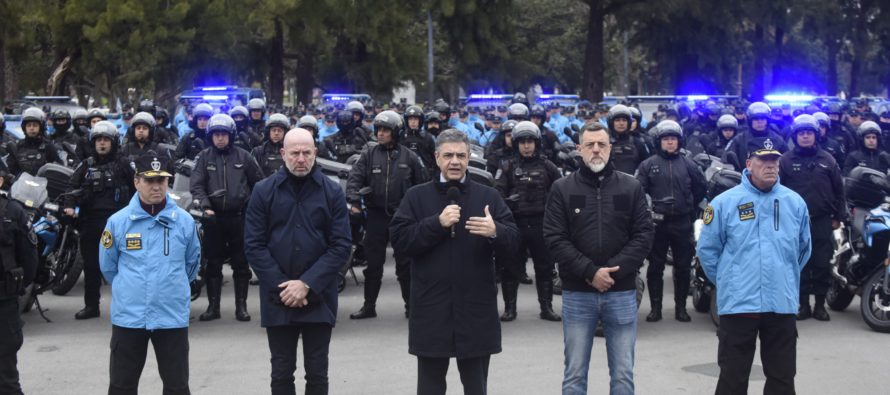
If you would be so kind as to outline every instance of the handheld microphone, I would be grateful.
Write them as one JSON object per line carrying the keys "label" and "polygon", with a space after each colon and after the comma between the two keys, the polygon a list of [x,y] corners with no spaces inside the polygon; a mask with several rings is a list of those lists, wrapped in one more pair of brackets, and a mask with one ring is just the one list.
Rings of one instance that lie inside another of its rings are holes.
{"label": "handheld microphone", "polygon": [[[457,201],[460,197],[460,192],[459,188],[455,186],[452,186],[447,189],[446,194],[449,200],[450,200],[450,204],[457,204]],[[451,227],[451,238],[455,238],[455,223]]]}

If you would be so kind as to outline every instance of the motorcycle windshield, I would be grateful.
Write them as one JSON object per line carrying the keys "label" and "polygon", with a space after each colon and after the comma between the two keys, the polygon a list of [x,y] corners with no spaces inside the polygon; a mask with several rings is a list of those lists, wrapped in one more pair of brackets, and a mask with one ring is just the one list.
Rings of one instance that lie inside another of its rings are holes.
{"label": "motorcycle windshield", "polygon": [[10,192],[10,197],[20,202],[27,207],[32,209],[41,207],[48,200],[47,185],[47,179],[42,177],[35,177],[24,171],[11,187]]}

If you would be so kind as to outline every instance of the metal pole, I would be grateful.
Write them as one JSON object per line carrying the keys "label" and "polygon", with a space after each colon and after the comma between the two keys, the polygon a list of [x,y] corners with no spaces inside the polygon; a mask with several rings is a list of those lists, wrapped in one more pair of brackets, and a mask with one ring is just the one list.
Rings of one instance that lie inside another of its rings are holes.
{"label": "metal pole", "polygon": [[623,92],[626,96],[630,94],[629,87],[629,63],[628,52],[627,48],[629,39],[628,38],[628,33],[625,31],[623,34],[623,74],[622,72],[623,80]]}
{"label": "metal pole", "polygon": [[427,16],[428,16],[427,26],[428,50],[428,73],[427,77],[428,93],[428,103],[432,104],[434,100],[434,87],[433,83],[434,79],[434,66],[433,43],[433,29],[431,11],[428,10]]}

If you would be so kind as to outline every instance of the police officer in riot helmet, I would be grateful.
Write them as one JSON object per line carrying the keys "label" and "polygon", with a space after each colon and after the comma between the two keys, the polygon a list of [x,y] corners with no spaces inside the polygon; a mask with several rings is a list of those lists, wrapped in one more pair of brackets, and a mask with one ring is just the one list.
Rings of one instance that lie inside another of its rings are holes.
{"label": "police officer in riot helmet", "polygon": [[[376,301],[380,291],[386,252],[386,246],[389,242],[389,224],[401,201],[408,189],[426,181],[425,170],[419,156],[399,143],[400,135],[403,125],[401,116],[395,112],[387,110],[382,112],[375,117],[374,124],[378,144],[364,151],[350,171],[346,194],[353,215],[361,214],[363,203],[366,210],[366,216],[364,245],[367,262],[365,271],[364,302],[360,310],[350,315],[350,319],[360,319],[376,317]],[[405,315],[408,316],[408,305],[410,290],[410,263],[400,254],[395,254],[396,273],[405,307]],[[358,192],[364,187],[372,187],[369,195],[363,196]]]}
{"label": "police officer in riot helmet", "polygon": [[[560,141],[555,131],[550,130],[546,125],[547,117],[547,112],[544,107],[538,104],[536,104],[531,107],[530,114],[530,121],[536,125],[541,133],[541,153],[548,159],[556,165],[558,162],[557,151],[555,147],[558,142]],[[568,137],[566,141],[571,140]]]}
{"label": "police officer in riot helmet", "polygon": [[[149,112],[139,112],[133,116],[126,134],[126,142],[121,149],[121,155],[128,163],[132,163],[135,159],[145,154],[149,151],[153,151],[156,155],[170,158],[172,154],[166,148],[160,147],[156,140],[157,134],[157,128],[154,117]],[[168,164],[171,161],[167,160]]]}
{"label": "police officer in riot helmet", "polygon": [[266,104],[264,100],[259,98],[253,98],[248,101],[247,108],[249,112],[249,121],[248,125],[252,132],[258,135],[262,133],[265,128],[265,122],[264,117],[266,113]]}
{"label": "police officer in riot helmet", "polygon": [[515,150],[513,145],[512,136],[512,132],[518,121],[512,120],[508,120],[501,125],[500,132],[494,141],[487,147],[487,151],[485,156],[486,160],[486,170],[494,176],[497,174],[498,170],[508,167],[510,159],[514,154]]}
{"label": "police officer in riot helmet", "polygon": [[72,131],[72,118],[69,112],[63,109],[55,110],[51,115],[51,119],[54,131],[51,137],[54,144],[66,154],[66,165],[70,167],[74,167],[87,156],[86,142],[84,138]]}
{"label": "police officer in riot helmet", "polygon": [[167,110],[162,107],[157,107],[155,116],[156,124],[156,134],[158,137],[158,142],[172,145],[174,146],[178,144],[179,140],[179,133],[175,125],[171,123],[171,119]]}
{"label": "police officer in riot helmet", "polygon": [[433,138],[437,137],[442,130],[441,127],[441,118],[440,114],[436,111],[432,111],[427,113],[425,117],[424,128],[425,132]]}
{"label": "police officer in riot helmet", "polygon": [[107,120],[107,116],[105,114],[100,108],[94,108],[89,110],[87,117],[89,127],[91,128],[98,122]]}
{"label": "police officer in riot helmet", "polygon": [[773,110],[764,102],[755,102],[748,107],[747,116],[748,128],[734,137],[726,147],[724,153],[723,162],[734,166],[736,171],[740,171],[745,168],[745,162],[751,152],[761,149],[772,149],[781,152],[786,152],[785,139],[778,133],[770,128],[770,117]]}
{"label": "police officer in riot helmet", "polygon": [[62,163],[55,145],[46,138],[46,118],[44,112],[38,108],[32,107],[25,110],[22,114],[21,123],[25,138],[13,144],[8,144],[7,149],[9,153],[6,162],[9,172],[16,177],[24,172],[35,176],[40,167],[47,163]]}
{"label": "police officer in riot helmet", "polygon": [[530,112],[528,108],[525,104],[519,103],[513,103],[508,108],[508,120],[514,120],[518,122],[522,121],[526,121],[530,120]]}
{"label": "police officer in riot helmet", "polygon": [[835,160],[839,166],[845,163],[846,154],[847,154],[845,147],[836,140],[828,137],[828,134],[830,130],[830,117],[823,112],[819,111],[812,114],[819,124],[819,132],[817,135],[817,142],[820,148],[829,153]]}
{"label": "police officer in riot helmet", "polygon": [[[147,99],[140,102],[136,109],[137,113],[147,113],[153,117],[155,126],[152,132],[152,141],[161,144],[176,145],[177,141],[176,137],[160,123],[159,116],[161,109],[155,105],[153,101]],[[164,126],[169,119],[169,116],[166,116],[166,111],[163,111],[166,117]],[[131,127],[135,119],[135,114],[133,119],[131,118],[130,123]]]}
{"label": "police officer in riot helmet", "polygon": [[540,318],[549,321],[561,321],[560,316],[552,309],[553,285],[552,273],[555,266],[543,239],[543,223],[544,207],[551,185],[562,176],[557,167],[542,154],[540,129],[533,122],[521,121],[514,126],[512,132],[512,143],[517,147],[516,154],[509,159],[506,167],[499,169],[495,177],[495,186],[504,198],[512,212],[522,239],[522,248],[503,265],[502,277],[502,285],[505,310],[501,318],[502,322],[515,320],[519,278],[529,256],[532,258],[535,271],[535,281],[540,309]]}
{"label": "police officer in riot helmet", "polygon": [[843,106],[838,102],[830,102],[822,108],[829,117],[830,121],[830,127],[827,134],[828,138],[837,141],[843,147],[844,151],[848,154],[858,149],[860,144],[856,129],[849,131],[843,122]]}
{"label": "police officer in riot helmet", "polygon": [[427,170],[436,168],[434,153],[435,151],[435,142],[430,134],[423,131],[424,119],[424,112],[419,106],[413,105],[408,107],[403,115],[405,127],[401,140],[401,144],[413,151],[421,160]]}
{"label": "police officer in riot helmet", "polygon": [[653,217],[656,226],[654,243],[648,257],[647,281],[652,312],[645,318],[649,322],[656,322],[662,320],[663,278],[668,248],[672,250],[675,309],[675,319],[682,322],[687,322],[691,320],[685,308],[690,284],[690,266],[694,254],[693,231],[693,224],[698,212],[698,205],[706,195],[707,183],[701,170],[691,159],[680,153],[683,131],[678,123],[668,120],[663,120],[657,125],[656,144],[656,154],[642,162],[636,175],[644,190],[651,198]]}
{"label": "police officer in riot helmet", "polygon": [[249,152],[261,144],[263,140],[262,136],[259,132],[265,134],[266,128],[254,131],[249,125],[249,114],[247,109],[242,106],[234,106],[229,112],[229,114],[235,122],[236,130],[234,145]]}
{"label": "police officer in riot helmet", "polygon": [[737,118],[729,114],[724,114],[716,121],[716,132],[705,137],[703,141],[706,153],[719,158],[723,157],[726,147],[738,132],[739,128]]}
{"label": "police officer in riot helmet", "polygon": [[611,136],[612,144],[611,161],[617,170],[632,175],[641,162],[650,156],[652,150],[647,145],[644,139],[640,136],[631,132],[632,114],[629,108],[624,105],[619,104],[610,108],[607,118],[608,129]]}
{"label": "police officer in riot helmet", "polygon": [[319,137],[320,132],[317,118],[311,115],[303,115],[297,122],[296,127],[308,130],[311,132],[317,149],[316,157],[328,160],[336,160],[330,153]]}
{"label": "police officer in riot helmet", "polygon": [[363,125],[363,121],[365,118],[365,113],[364,106],[358,101],[349,101],[346,106],[346,110],[352,113],[353,120],[355,127],[362,127],[362,128],[366,134],[370,131],[365,129]]}
{"label": "police officer in riot helmet", "polygon": [[[6,129],[5,118],[4,114],[0,111],[0,156],[6,156],[8,153],[7,145],[11,143],[14,144],[15,142],[14,138],[10,135],[6,133]],[[4,171],[6,171],[5,162],[4,165]]]}
{"label": "police officer in riot helmet", "polygon": [[[30,217],[20,203],[11,199],[5,194],[0,194],[0,246],[0,393],[9,394],[22,394],[17,366],[17,353],[23,344],[22,329],[18,297],[34,279],[38,265],[37,250],[37,238],[31,230]],[[8,176],[0,171],[0,189],[9,180]],[[0,123],[2,123],[2,114],[0,114]]]}
{"label": "police officer in riot helmet", "polygon": [[235,294],[235,316],[238,321],[249,321],[251,317],[247,312],[246,301],[251,273],[244,254],[244,211],[254,185],[263,179],[263,173],[253,156],[241,148],[234,146],[235,124],[231,117],[225,114],[216,114],[211,117],[207,124],[207,131],[212,144],[199,153],[191,175],[190,190],[196,207],[204,212],[204,234],[202,255],[208,258],[204,276],[206,280],[209,305],[206,311],[198,317],[202,322],[220,318],[220,301],[222,282],[222,264],[228,258],[233,271]]}
{"label": "police officer in riot helmet", "polygon": [[174,154],[174,159],[183,159],[194,160],[198,154],[208,146],[207,124],[214,113],[213,109],[209,104],[201,103],[194,107],[190,115],[189,122],[189,126],[192,130],[180,140]]}
{"label": "police officer in riot helmet", "polygon": [[270,175],[279,170],[284,163],[281,152],[283,148],[283,141],[285,133],[290,129],[289,120],[284,114],[276,113],[269,116],[266,125],[264,141],[260,146],[253,148],[251,154],[260,167],[264,175]]}
{"label": "police officer in riot helmet", "polygon": [[881,134],[880,128],[875,122],[869,121],[865,121],[859,127],[857,132],[859,148],[849,153],[845,160],[843,168],[843,175],[849,174],[852,169],[858,166],[864,166],[881,172],[886,174],[890,166],[890,155],[882,148],[880,136]]}
{"label": "police officer in riot helmet", "polygon": [[[77,225],[80,237],[80,252],[83,258],[84,288],[84,308],[74,315],[79,320],[98,317],[100,313],[99,306],[102,279],[99,264],[99,245],[102,232],[109,217],[129,203],[134,191],[133,183],[134,173],[129,161],[120,155],[118,130],[114,124],[108,121],[101,121],[93,125],[90,136],[89,157],[82,161],[71,176],[68,192],[83,191],[78,194],[67,194],[62,205],[65,216],[78,217]],[[79,212],[75,213],[75,207],[79,207]]]}
{"label": "police officer in riot helmet", "polygon": [[[783,155],[779,164],[779,179],[782,184],[799,194],[806,202],[809,216],[812,250],[809,260],[800,273],[800,304],[797,319],[804,320],[812,317],[820,321],[828,321],[830,317],[825,307],[825,299],[831,282],[830,263],[833,253],[833,230],[839,228],[841,223],[848,219],[842,176],[836,160],[818,144],[820,123],[814,116],[803,114],[795,118],[791,126],[791,139],[795,146]],[[815,295],[815,306],[811,309],[809,294]]]}
{"label": "police officer in riot helmet", "polygon": [[325,138],[324,142],[328,151],[335,157],[338,162],[345,163],[353,155],[360,153],[365,145],[369,140],[367,134],[363,132],[364,129],[356,129],[352,112],[343,110],[337,113],[336,123],[338,130],[336,133]]}
{"label": "police officer in riot helmet", "polygon": [[88,120],[88,113],[85,109],[81,108],[76,108],[72,114],[73,132],[79,136],[83,138],[88,138],[89,130],[90,126]]}

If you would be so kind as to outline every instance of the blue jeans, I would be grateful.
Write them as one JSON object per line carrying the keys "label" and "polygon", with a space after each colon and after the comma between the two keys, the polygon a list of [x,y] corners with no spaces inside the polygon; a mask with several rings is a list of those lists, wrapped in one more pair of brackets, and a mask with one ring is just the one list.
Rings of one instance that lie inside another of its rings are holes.
{"label": "blue jeans", "polygon": [[563,317],[565,368],[562,389],[563,395],[586,394],[590,358],[598,320],[603,320],[610,377],[610,394],[615,395],[634,394],[633,370],[634,362],[634,350],[636,337],[637,305],[635,290],[602,293],[590,292],[576,292],[564,290],[562,297],[562,313]]}

